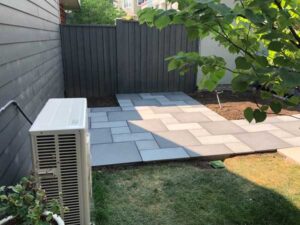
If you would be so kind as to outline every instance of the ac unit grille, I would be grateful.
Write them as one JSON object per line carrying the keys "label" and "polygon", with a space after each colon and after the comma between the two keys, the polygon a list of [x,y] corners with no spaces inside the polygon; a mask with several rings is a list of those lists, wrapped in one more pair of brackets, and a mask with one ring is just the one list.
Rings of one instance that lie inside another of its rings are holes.
{"label": "ac unit grille", "polygon": [[61,186],[63,195],[63,202],[65,206],[69,208],[69,212],[65,214],[64,218],[66,225],[72,224],[76,225],[80,225],[80,210],[79,199],[78,166],[78,153],[76,139],[76,134],[62,134],[58,136],[58,144],[60,163]]}
{"label": "ac unit grille", "polygon": [[59,198],[58,179],[58,178],[52,175],[43,175],[41,176],[40,177],[41,187],[46,191],[46,195],[48,200],[57,199]]}
{"label": "ac unit grille", "polygon": [[56,164],[57,160],[56,157],[56,153],[55,136],[53,135],[41,135],[36,137],[37,150],[38,156],[38,165],[39,169],[45,169],[52,168],[56,168]]}

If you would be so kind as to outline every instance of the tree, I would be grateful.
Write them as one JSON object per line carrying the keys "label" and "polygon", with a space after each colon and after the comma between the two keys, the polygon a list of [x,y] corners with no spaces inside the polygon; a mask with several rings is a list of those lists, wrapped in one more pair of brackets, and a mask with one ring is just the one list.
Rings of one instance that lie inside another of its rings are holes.
{"label": "tree", "polygon": [[190,69],[200,67],[203,74],[199,87],[211,90],[215,89],[227,69],[233,73],[232,89],[237,92],[244,92],[254,85],[261,87],[260,96],[264,99],[269,99],[271,104],[259,106],[255,109],[248,108],[243,112],[246,118],[250,123],[254,118],[257,123],[266,119],[266,111],[270,107],[274,113],[279,113],[283,105],[297,106],[300,101],[299,97],[293,94],[295,89],[300,85],[300,4],[298,0],[235,0],[234,6],[230,7],[218,0],[178,0],[179,10],[164,10],[148,8],[139,12],[139,21],[161,29],[170,24],[184,24],[190,38],[194,39],[209,36],[236,56],[235,63],[237,67],[233,70],[227,68],[224,58],[213,56],[201,56],[198,52],[180,53],[167,59],[169,63],[169,70],[178,70],[183,74]]}
{"label": "tree", "polygon": [[81,3],[81,9],[79,10],[73,11],[67,15],[67,23],[70,24],[114,24],[116,19],[124,16],[125,12],[118,9],[114,6],[111,0],[82,0]]}

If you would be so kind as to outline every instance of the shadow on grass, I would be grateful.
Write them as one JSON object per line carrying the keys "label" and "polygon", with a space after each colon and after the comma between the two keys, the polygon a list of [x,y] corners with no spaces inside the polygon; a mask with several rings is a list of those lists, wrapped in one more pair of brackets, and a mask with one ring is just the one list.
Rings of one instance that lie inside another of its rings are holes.
{"label": "shadow on grass", "polygon": [[166,225],[246,225],[300,225],[300,211],[295,205],[283,196],[271,190],[257,185],[224,169],[224,170],[203,169],[189,163],[166,163],[168,164],[151,165],[123,170],[110,170],[94,172],[93,177],[93,187],[95,203],[95,213],[94,213],[96,224],[129,225],[129,224]]}

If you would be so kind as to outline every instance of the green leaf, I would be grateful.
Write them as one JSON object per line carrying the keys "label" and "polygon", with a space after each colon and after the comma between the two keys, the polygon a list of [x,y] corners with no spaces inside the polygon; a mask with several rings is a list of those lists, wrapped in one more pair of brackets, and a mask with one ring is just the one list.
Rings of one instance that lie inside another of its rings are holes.
{"label": "green leaf", "polygon": [[248,9],[246,9],[245,12],[245,16],[251,21],[256,24],[259,24],[264,22],[264,20],[265,20],[263,15],[261,14],[254,13],[252,10]]}
{"label": "green leaf", "polygon": [[275,58],[274,57],[273,63],[274,61],[274,64],[282,66],[286,65],[287,62],[283,56],[279,56]]}
{"label": "green leaf", "polygon": [[159,15],[156,19],[155,17],[154,24],[157,28],[161,29],[165,27],[170,24],[171,20],[170,17],[164,14]]}
{"label": "green leaf", "polygon": [[191,27],[186,27],[187,33],[188,33],[188,37],[192,40],[194,40],[198,38],[199,36],[199,28],[196,26],[189,26]]}
{"label": "green leaf", "polygon": [[168,71],[172,71],[178,68],[179,66],[179,64],[177,60],[171,60],[168,65]]}
{"label": "green leaf", "polygon": [[279,71],[280,76],[282,80],[282,85],[286,87],[292,88],[300,85],[300,72],[293,71],[289,71],[291,70],[285,68],[281,68]]}
{"label": "green leaf", "polygon": [[240,57],[242,56],[238,57],[235,59],[236,68],[238,69],[247,70],[251,68],[251,64],[248,62],[247,61],[245,57]]}
{"label": "green leaf", "polygon": [[273,51],[280,52],[284,46],[284,44],[282,42],[278,41],[273,41],[268,45],[268,49]]}
{"label": "green leaf", "polygon": [[249,86],[249,77],[247,76],[241,75],[236,76],[238,77],[233,78],[232,83],[232,87],[233,91],[239,92],[243,92],[247,90]]}
{"label": "green leaf", "polygon": [[262,111],[258,109],[255,109],[253,114],[254,118],[257,123],[262,122],[266,119],[267,115],[266,112]]}
{"label": "green leaf", "polygon": [[299,105],[300,101],[300,97],[298,96],[293,96],[289,98],[288,98],[286,103],[287,103],[291,106],[295,106]]}
{"label": "green leaf", "polygon": [[272,95],[270,92],[266,91],[260,91],[260,95],[262,99],[269,99],[273,96]]}
{"label": "green leaf", "polygon": [[275,114],[277,114],[281,112],[282,106],[280,102],[275,102],[274,100],[272,103],[271,101],[270,107]]}
{"label": "green leaf", "polygon": [[260,108],[261,111],[267,111],[269,107],[268,105],[262,105]]}
{"label": "green leaf", "polygon": [[245,109],[244,112],[244,116],[249,123],[251,123],[251,121],[252,121],[254,117],[252,108],[249,107]]}
{"label": "green leaf", "polygon": [[256,60],[261,66],[268,66],[268,61],[266,57],[262,56],[258,56],[257,55]]}

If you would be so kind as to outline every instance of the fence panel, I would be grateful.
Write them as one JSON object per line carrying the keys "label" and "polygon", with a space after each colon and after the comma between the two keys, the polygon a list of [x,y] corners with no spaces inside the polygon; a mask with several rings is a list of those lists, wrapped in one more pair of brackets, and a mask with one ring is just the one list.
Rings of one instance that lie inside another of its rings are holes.
{"label": "fence panel", "polygon": [[116,28],[115,26],[91,25],[61,25],[62,48],[64,65],[65,87],[66,97],[98,97],[114,95],[117,91],[117,71]]}
{"label": "fence panel", "polygon": [[119,93],[142,92],[178,91],[191,92],[195,90],[196,82],[196,74],[191,72],[181,77],[178,72],[168,72],[165,58],[175,54],[180,51],[198,51],[198,41],[188,41],[185,29],[183,26],[171,26],[161,31],[155,28],[151,28],[144,25],[139,25],[138,22],[118,20],[117,25],[117,39],[118,87]]}
{"label": "fence panel", "polygon": [[61,30],[65,83],[66,97],[84,97],[93,98],[113,95],[117,93],[151,92],[178,91],[191,92],[195,90],[196,84],[196,74],[191,71],[184,76],[180,76],[178,72],[168,72],[167,67],[166,57],[173,55],[180,51],[198,51],[198,41],[189,41],[184,27],[180,26],[170,26],[160,31],[155,28],[150,28],[145,25],[141,25],[137,22],[118,20],[116,26],[88,25],[62,25]]}

